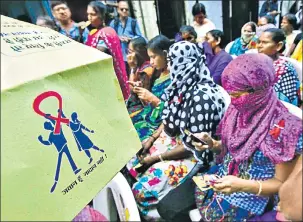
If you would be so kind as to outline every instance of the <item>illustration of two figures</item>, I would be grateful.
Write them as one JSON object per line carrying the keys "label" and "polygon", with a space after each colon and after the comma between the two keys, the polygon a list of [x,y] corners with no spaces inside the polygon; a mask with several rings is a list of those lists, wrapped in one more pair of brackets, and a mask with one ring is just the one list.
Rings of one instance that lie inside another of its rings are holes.
{"label": "illustration of two figures", "polygon": [[[50,190],[51,194],[55,189],[59,178],[62,156],[65,154],[75,175],[79,173],[81,169],[77,167],[72,157],[67,144],[67,141],[63,133],[61,126],[60,127],[60,131],[57,135],[54,132],[56,121],[50,118],[50,114],[45,114],[45,118],[49,120],[44,123],[44,129],[50,131],[48,140],[44,140],[41,135],[37,139],[44,145],[48,146],[53,144],[56,148],[58,152],[58,156],[54,183]],[[102,152],[105,150],[100,149],[96,146],[93,143],[89,138],[83,131],[84,130],[90,133],[94,133],[94,131],[87,128],[79,121],[77,113],[73,112],[71,115],[71,121],[66,125],[70,128],[72,132],[79,150],[80,151],[84,151],[86,155],[89,159],[89,165],[93,160],[89,150],[93,149]],[[66,118],[62,111],[63,110],[58,110],[63,118]]]}

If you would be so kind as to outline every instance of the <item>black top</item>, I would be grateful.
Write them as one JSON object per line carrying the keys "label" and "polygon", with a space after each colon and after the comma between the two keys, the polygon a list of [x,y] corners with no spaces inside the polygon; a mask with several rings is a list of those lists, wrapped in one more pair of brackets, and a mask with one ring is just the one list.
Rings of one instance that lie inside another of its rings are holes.
{"label": "black top", "polygon": [[301,33],[297,34],[297,35],[294,40],[294,44],[297,45],[300,41],[300,39],[301,41],[303,36],[302,33]]}

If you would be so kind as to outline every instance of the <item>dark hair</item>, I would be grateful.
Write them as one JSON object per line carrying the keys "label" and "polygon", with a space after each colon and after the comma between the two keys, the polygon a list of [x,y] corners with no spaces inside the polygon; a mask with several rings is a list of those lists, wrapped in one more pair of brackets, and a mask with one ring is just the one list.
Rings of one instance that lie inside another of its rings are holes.
{"label": "dark hair", "polygon": [[[151,39],[148,43],[148,44],[147,48],[155,53],[160,55],[164,55],[164,50],[168,51],[170,46],[172,45],[172,42],[165,36],[160,34],[160,35],[157,36]],[[155,81],[161,74],[161,70],[154,69],[154,71],[151,77],[150,81],[150,85],[151,87],[153,86]]]}
{"label": "dark hair", "polygon": [[135,56],[137,60],[138,66],[138,67],[142,66],[142,65],[144,62],[149,60],[149,57],[147,53],[147,44],[146,40],[142,37],[138,37],[133,39],[129,42],[131,43],[133,47],[135,52]]}
{"label": "dark hair", "polygon": [[196,3],[192,8],[192,15],[195,16],[201,13],[205,15],[206,17],[206,10],[204,4],[200,3]]}
{"label": "dark hair", "polygon": [[263,32],[267,32],[271,33],[272,37],[272,39],[277,45],[279,42],[283,42],[282,48],[279,51],[279,53],[282,53],[285,49],[286,45],[285,42],[286,38],[284,33],[281,29],[275,28],[270,28],[266,30]]}
{"label": "dark hair", "polygon": [[268,24],[274,24],[274,20],[272,16],[268,15],[265,15],[260,18],[265,18],[266,19]]}
{"label": "dark hair", "polygon": [[153,51],[154,53],[162,55],[164,50],[166,50],[168,51],[172,43],[171,42],[166,36],[162,35],[159,35],[151,39],[148,43],[148,44],[147,48]]}
{"label": "dark hair", "polygon": [[272,37],[272,39],[275,43],[284,42],[286,39],[284,32],[280,29],[276,28],[270,28],[268,29],[267,29],[263,32],[267,32],[271,33]]}
{"label": "dark hair", "polygon": [[181,33],[185,33],[186,32],[194,36],[196,40],[197,36],[197,34],[194,28],[191,26],[190,26],[185,25],[181,27],[180,30]]}
{"label": "dark hair", "polygon": [[247,25],[249,25],[251,28],[253,33],[254,31],[256,34],[256,30],[257,26],[255,22],[249,22],[245,24],[244,25],[243,27]]}
{"label": "dark hair", "polygon": [[66,1],[63,1],[57,0],[55,1],[51,1],[51,8],[53,11],[53,8],[59,5],[64,4],[68,7],[68,5]]}
{"label": "dark hair", "polygon": [[40,20],[44,21],[46,25],[51,27],[52,29],[57,31],[58,30],[58,26],[57,28],[56,24],[52,18],[46,15],[42,16],[38,16],[36,22],[39,20]]}
{"label": "dark hair", "polygon": [[295,15],[293,14],[287,13],[289,14],[284,15],[283,18],[287,19],[288,23],[292,25],[293,29],[296,29],[297,25],[297,19]]}
{"label": "dark hair", "polygon": [[222,50],[226,45],[226,40],[223,32],[219,30],[215,29],[210,31],[206,34],[210,33],[209,34],[213,36],[213,37],[217,42],[219,39],[220,38],[221,39],[219,45],[219,46]]}
{"label": "dark hair", "polygon": [[117,2],[119,5],[120,2],[124,2],[128,4],[129,4],[127,0],[118,0]]}
{"label": "dark hair", "polygon": [[[133,46],[135,54],[135,57],[137,61],[137,68],[140,68],[144,63],[150,59],[147,52],[147,41],[142,37],[138,37],[136,38],[131,40],[130,43]],[[144,88],[150,90],[154,83],[156,79],[160,76],[159,71],[158,71],[154,69],[152,74],[150,79],[147,74],[144,70],[141,72],[139,72],[139,78],[142,83]]]}
{"label": "dark hair", "polygon": [[109,17],[107,13],[107,8],[102,2],[98,1],[92,1],[87,5],[89,6],[93,8],[93,9],[96,13],[100,20],[105,22],[105,24],[108,24],[109,20],[108,22]]}
{"label": "dark hair", "polygon": [[17,18],[17,20],[19,20],[25,22],[31,23],[32,22],[29,16],[24,14],[23,15],[19,15]]}

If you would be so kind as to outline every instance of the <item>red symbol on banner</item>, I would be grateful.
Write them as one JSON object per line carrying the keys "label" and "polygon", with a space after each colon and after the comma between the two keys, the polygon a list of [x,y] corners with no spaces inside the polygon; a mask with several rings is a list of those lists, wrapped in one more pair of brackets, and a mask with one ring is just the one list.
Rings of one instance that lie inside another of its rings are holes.
{"label": "red symbol on banner", "polygon": [[[40,104],[41,102],[49,97],[55,97],[58,99],[59,103],[59,110],[62,110],[62,97],[56,92],[52,91],[49,91],[45,92],[36,97],[36,98],[33,103],[33,108],[36,113],[41,116],[46,117],[46,114],[40,110]],[[61,112],[58,112],[58,116],[57,117],[51,116],[48,117],[56,121],[54,132],[54,134],[60,134],[60,129],[61,123],[65,123],[67,124],[69,123],[69,119],[61,117]]]}

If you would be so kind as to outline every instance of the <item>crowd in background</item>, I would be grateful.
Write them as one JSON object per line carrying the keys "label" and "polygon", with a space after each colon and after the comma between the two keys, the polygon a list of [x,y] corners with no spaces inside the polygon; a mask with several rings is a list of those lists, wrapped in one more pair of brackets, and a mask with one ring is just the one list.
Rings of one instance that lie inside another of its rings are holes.
{"label": "crowd in background", "polygon": [[[250,21],[243,25],[240,36],[228,44],[223,32],[217,29],[212,21],[208,19],[205,6],[201,3],[196,3],[191,10],[195,21],[190,25],[182,26],[172,41],[161,34],[149,40],[142,36],[137,20],[129,17],[129,8],[127,2],[119,1],[117,7],[118,16],[114,17],[112,9],[99,1],[89,2],[87,9],[87,22],[75,23],[71,18],[71,11],[65,1],[52,1],[51,6],[55,21],[46,16],[39,16],[35,24],[53,29],[79,42],[109,54],[113,57],[114,70],[119,81],[129,115],[142,143],[142,148],[126,165],[121,171],[127,179],[131,187],[143,220],[190,221],[188,214],[190,210],[198,208],[202,221],[233,221],[237,220],[268,221],[287,219],[302,220],[302,199],[295,199],[302,195],[302,184],[294,183],[292,189],[289,184],[302,179],[302,120],[290,113],[288,109],[289,105],[302,108],[302,81],[292,60],[302,62],[302,7],[297,14],[287,14],[282,16],[281,29],[277,28],[276,16],[280,14],[276,0],[265,2],[261,9],[258,23]],[[76,221],[86,212],[92,218],[93,213],[88,207],[75,218]],[[288,196],[289,189],[297,190]]]}

